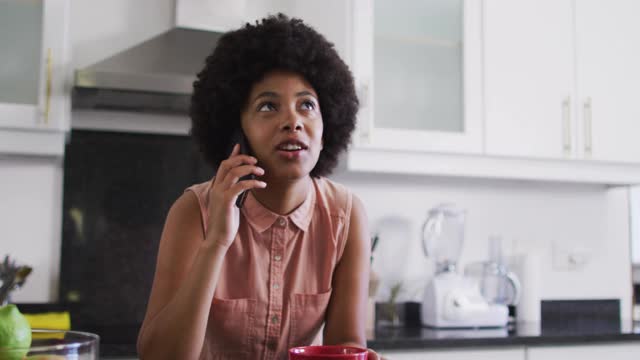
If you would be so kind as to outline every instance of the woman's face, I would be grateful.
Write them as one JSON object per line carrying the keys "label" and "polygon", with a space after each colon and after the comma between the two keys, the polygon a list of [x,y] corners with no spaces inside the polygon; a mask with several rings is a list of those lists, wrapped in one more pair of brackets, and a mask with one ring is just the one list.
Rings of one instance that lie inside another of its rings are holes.
{"label": "woman's face", "polygon": [[279,71],[274,71],[269,73],[252,87],[247,102],[246,106],[241,115],[241,125],[250,146],[261,167],[265,170],[265,179],[297,179],[308,175],[317,163],[322,146],[323,123],[317,94],[308,82],[301,76],[291,72]]}

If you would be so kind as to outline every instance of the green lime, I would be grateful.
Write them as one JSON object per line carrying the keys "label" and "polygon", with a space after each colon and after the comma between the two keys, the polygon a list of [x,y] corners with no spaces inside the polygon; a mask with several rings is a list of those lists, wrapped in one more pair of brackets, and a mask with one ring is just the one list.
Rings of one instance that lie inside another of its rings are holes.
{"label": "green lime", "polygon": [[28,321],[19,311],[15,305],[11,304],[0,308],[0,360],[22,360],[27,353],[31,345],[31,327]]}

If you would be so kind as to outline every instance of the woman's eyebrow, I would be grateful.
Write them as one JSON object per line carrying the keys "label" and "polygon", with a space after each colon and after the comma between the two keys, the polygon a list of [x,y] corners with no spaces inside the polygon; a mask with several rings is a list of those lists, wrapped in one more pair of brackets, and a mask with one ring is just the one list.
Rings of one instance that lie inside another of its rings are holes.
{"label": "woman's eyebrow", "polygon": [[276,92],[270,91],[264,91],[256,96],[253,101],[255,102],[257,100],[263,97],[274,98],[278,98],[279,96]]}
{"label": "woman's eyebrow", "polygon": [[315,98],[316,97],[312,92],[305,90],[304,90],[297,93],[296,94],[297,97],[304,96],[311,96]]}
{"label": "woman's eyebrow", "polygon": [[[277,98],[281,96],[277,93],[272,91],[264,91],[259,94],[254,98],[254,102],[259,99],[264,97],[271,98]],[[297,97],[306,96],[311,96],[315,98],[316,96],[311,92],[307,90],[303,90],[303,91],[298,92],[294,95]]]}

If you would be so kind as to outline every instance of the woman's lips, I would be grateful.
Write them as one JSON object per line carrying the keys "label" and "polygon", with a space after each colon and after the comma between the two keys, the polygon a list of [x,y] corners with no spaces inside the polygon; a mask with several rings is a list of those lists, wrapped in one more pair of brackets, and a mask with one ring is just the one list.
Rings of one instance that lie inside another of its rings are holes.
{"label": "woman's lips", "polygon": [[277,152],[279,156],[287,160],[295,160],[299,159],[301,155],[304,150],[303,149],[297,150],[282,150],[278,149]]}

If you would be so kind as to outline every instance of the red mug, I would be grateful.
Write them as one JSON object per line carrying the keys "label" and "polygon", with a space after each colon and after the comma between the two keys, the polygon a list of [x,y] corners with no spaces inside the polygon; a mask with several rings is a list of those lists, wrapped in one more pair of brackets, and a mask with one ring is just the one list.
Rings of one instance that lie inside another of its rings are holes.
{"label": "red mug", "polygon": [[325,360],[338,359],[361,360],[367,360],[368,350],[363,348],[335,345],[325,345],[321,346],[310,346],[294,347],[289,350],[289,360]]}

